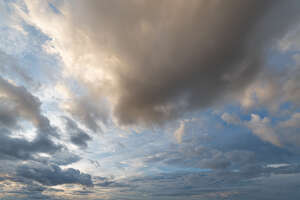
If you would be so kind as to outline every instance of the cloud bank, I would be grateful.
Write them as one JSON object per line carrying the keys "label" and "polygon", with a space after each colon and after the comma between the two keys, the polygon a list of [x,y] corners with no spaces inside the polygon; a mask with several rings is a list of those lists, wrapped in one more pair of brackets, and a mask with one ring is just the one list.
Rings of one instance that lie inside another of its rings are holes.
{"label": "cloud bank", "polygon": [[271,47],[270,43],[282,38],[288,29],[298,17],[297,1],[284,2],[278,1],[242,1],[234,0],[226,1],[212,0],[192,1],[188,3],[181,1],[168,1],[162,0],[153,2],[133,1],[91,1],[87,2],[75,1],[70,4],[58,5],[62,12],[53,16],[66,22],[59,33],[54,30],[59,25],[55,24],[46,25],[46,17],[36,19],[39,14],[37,3],[26,2],[30,11],[27,18],[30,22],[55,39],[53,51],[59,54],[66,65],[65,75],[75,77],[80,81],[91,95],[90,101],[96,100],[100,96],[108,98],[117,121],[122,124],[144,124],[162,123],[167,120],[176,118],[187,112],[207,107],[234,96],[248,85],[263,67],[267,50]]}

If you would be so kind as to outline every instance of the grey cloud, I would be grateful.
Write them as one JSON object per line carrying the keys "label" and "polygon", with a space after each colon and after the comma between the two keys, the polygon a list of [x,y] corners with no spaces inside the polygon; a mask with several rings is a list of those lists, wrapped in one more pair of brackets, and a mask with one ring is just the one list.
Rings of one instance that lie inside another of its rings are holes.
{"label": "grey cloud", "polygon": [[31,184],[33,185],[27,185],[17,190],[10,191],[8,192],[4,192],[4,200],[28,200],[26,199],[35,200],[35,199],[38,200],[42,199],[45,200],[62,200],[65,198],[59,198],[59,199],[50,195],[43,194],[44,191],[48,191],[47,188],[38,185],[34,185],[32,182]]}
{"label": "grey cloud", "polygon": [[[51,125],[49,120],[42,113],[40,100],[29,92],[26,88],[18,86],[0,77],[0,91],[1,95],[0,118],[0,159],[5,161],[5,162],[14,160],[16,162],[11,165],[12,169],[7,169],[5,165],[1,165],[1,170],[11,175],[17,174],[17,177],[9,179],[10,180],[28,185],[30,185],[27,180],[33,180],[46,185],[54,185],[71,183],[80,184],[88,186],[92,186],[91,176],[71,168],[66,169],[62,169],[57,165],[66,165],[77,161],[81,158],[71,153],[61,145],[54,143],[51,137],[58,137],[57,129]],[[36,135],[31,141],[24,138],[11,137],[15,128],[19,128],[22,132],[23,127],[19,127],[19,122],[22,120],[26,120],[30,122],[37,128]],[[43,194],[39,191],[30,193],[31,189],[30,188],[26,188],[18,192],[23,195],[27,195],[28,199],[53,199]],[[38,153],[45,153],[51,156],[49,157],[44,157]],[[27,165],[20,165],[20,160],[26,161]]]}
{"label": "grey cloud", "polygon": [[55,128],[51,126],[49,121],[46,117],[41,114],[41,108],[40,110],[41,103],[38,98],[34,96],[25,88],[21,86],[17,86],[0,77],[0,92],[4,95],[3,99],[4,99],[11,102],[15,107],[15,111],[17,111],[15,114],[16,116],[21,117],[31,122],[37,127],[39,132],[40,132],[40,136],[50,135],[57,136],[57,134]]}
{"label": "grey cloud", "polygon": [[17,121],[18,121],[17,111],[14,105],[8,100],[4,98],[0,98],[0,123],[1,127],[12,128],[17,128]]}
{"label": "grey cloud", "polygon": [[122,185],[120,184],[116,181],[112,179],[104,177],[96,177],[98,176],[94,177],[95,181],[95,185],[94,183],[95,186],[104,187],[122,187],[126,185]]}
{"label": "grey cloud", "polygon": [[37,125],[39,124],[41,120],[40,107],[41,103],[38,98],[35,97],[28,92],[25,88],[21,86],[19,87],[14,85],[10,83],[6,80],[1,77],[0,80],[0,90],[7,98],[12,100],[16,105],[16,108],[21,111],[23,115]]}
{"label": "grey cloud", "polygon": [[65,118],[66,122],[66,130],[70,135],[70,139],[72,143],[82,148],[86,148],[87,146],[87,142],[92,139],[91,138],[91,137],[80,128],[77,126],[76,122],[69,118]]}
{"label": "grey cloud", "polygon": [[63,184],[79,184],[88,186],[92,186],[93,184],[91,178],[92,177],[88,174],[82,173],[78,170],[72,168],[62,169],[59,166],[55,165],[45,165],[38,163],[29,163],[31,164],[21,165],[17,168],[17,175],[31,180],[34,180],[45,185],[51,186]]}
{"label": "grey cloud", "polygon": [[271,43],[282,37],[292,23],[298,19],[299,1],[254,1],[250,0],[241,2],[237,0],[223,1],[209,0],[182,2],[184,1],[133,1],[91,1],[87,2],[77,1],[72,6],[72,22],[80,27],[93,43],[91,45],[96,51],[105,52],[119,61],[117,65],[105,69],[113,78],[113,82],[108,81],[99,91],[99,93],[105,92],[114,97],[114,114],[122,124],[143,123],[141,124],[158,123],[176,117],[186,112],[212,105],[222,100],[222,96],[233,96],[251,81],[262,67],[266,50]]}
{"label": "grey cloud", "polygon": [[91,160],[90,158],[89,161],[95,168],[97,168],[101,167],[100,163],[96,160]]}
{"label": "grey cloud", "polygon": [[46,164],[53,164],[61,166],[64,165],[68,165],[76,162],[80,160],[81,158],[81,157],[70,152],[66,149],[61,149],[61,150],[56,152],[51,155],[51,157],[36,156],[34,159],[36,161]]}
{"label": "grey cloud", "polygon": [[54,144],[51,140],[46,137],[40,137],[36,138],[32,141],[29,141],[25,139],[19,138],[14,138],[10,137],[11,133],[9,130],[5,129],[1,128],[3,129],[0,129],[0,159],[20,159],[22,160],[33,159],[33,155],[36,153],[53,153],[57,151],[61,148],[59,145]]}
{"label": "grey cloud", "polygon": [[[188,172],[179,173],[180,172],[147,176],[136,178],[131,178],[122,181],[130,185],[130,188],[135,190],[137,194],[148,194],[150,199],[176,199],[176,197],[188,199],[236,199],[233,197],[238,196],[246,200],[247,195],[237,195],[244,192],[248,193],[253,189],[261,188],[263,190],[272,189],[269,186],[271,180],[275,181],[272,185],[277,185],[278,190],[282,181],[287,184],[290,180],[290,176],[299,177],[299,165],[276,168],[270,168],[256,165],[243,170],[234,172],[233,171],[201,172],[202,173]],[[281,191],[286,194],[292,196],[295,194],[295,185],[299,185],[299,180],[295,179],[288,184],[294,190],[289,190],[288,187]],[[269,193],[257,193],[255,199],[265,199]],[[273,196],[272,194],[273,199],[277,199]]]}
{"label": "grey cloud", "polygon": [[246,151],[239,151],[235,150],[235,151],[226,152],[226,153],[221,152],[217,152],[210,157],[206,158],[201,161],[201,166],[212,169],[219,170],[223,170],[229,168],[233,168],[238,169],[244,166],[246,166],[252,163],[255,163],[256,161],[254,152]]}
{"label": "grey cloud", "polygon": [[[42,152],[45,153],[53,153],[59,150],[61,146],[55,144],[50,138],[50,136],[58,136],[55,128],[51,126],[49,121],[46,117],[42,115],[40,107],[41,103],[38,98],[32,95],[26,88],[17,86],[0,77],[0,93],[3,95],[0,100],[0,114],[1,136],[0,134],[1,139],[0,143],[1,143],[0,151],[1,159],[27,159],[32,158],[33,154]],[[18,128],[18,123],[21,119],[30,121],[37,129],[37,134],[33,140],[31,141],[21,138],[14,138],[10,137],[12,133],[11,134],[11,129]]]}
{"label": "grey cloud", "polygon": [[[212,172],[206,173],[195,173],[191,172],[183,173],[172,173],[147,176],[136,178],[131,178],[120,181],[130,186],[128,190],[122,190],[122,194],[131,198],[132,199],[139,199],[140,195],[144,195],[146,199],[189,199],[193,200],[202,199],[261,199],[282,199],[282,196],[278,197],[270,192],[278,189],[288,197],[292,197],[296,194],[298,194],[297,189],[294,187],[299,184],[299,174],[293,174],[292,171],[290,176],[286,174],[284,175],[274,175],[262,176],[258,179],[251,179],[256,176],[245,176],[244,174],[237,172],[227,172],[221,173],[216,173]],[[256,192],[255,198],[250,198],[244,193],[250,193],[253,191],[260,191],[260,190],[265,192]],[[280,190],[280,185],[283,181],[286,184],[284,190]],[[117,197],[118,192],[113,192],[112,199]],[[130,190],[134,190],[135,194],[128,193]],[[291,182],[291,176],[298,177],[294,178]],[[273,188],[269,185],[277,186]],[[268,198],[269,194],[272,198]],[[291,187],[294,189],[287,189]]]}
{"label": "grey cloud", "polygon": [[104,123],[104,124],[108,122],[108,111],[106,108],[107,105],[99,99],[98,98],[94,99],[93,97],[82,97],[80,98],[72,97],[75,98],[74,101],[67,110],[69,112],[78,120],[82,122],[85,126],[94,132],[101,132],[102,130],[101,125],[99,124]]}
{"label": "grey cloud", "polygon": [[[300,126],[299,125],[300,113],[299,113],[293,109],[285,113],[284,116],[288,119],[281,119],[276,121],[272,123],[271,118],[267,117],[263,117],[263,118],[256,114],[251,114],[251,119],[247,121],[247,120],[243,121],[236,116],[231,115],[227,113],[221,114],[221,119],[227,123],[232,125],[243,126],[247,127],[249,130],[263,141],[268,142],[276,146],[290,150],[293,152],[299,152],[299,138],[298,134]],[[280,107],[280,103],[276,105]]]}
{"label": "grey cloud", "polygon": [[78,195],[87,195],[93,193],[94,193],[94,191],[84,190],[76,190],[78,191],[74,191],[73,194]]}
{"label": "grey cloud", "polygon": [[213,148],[202,146],[199,145],[193,146],[194,145],[181,147],[181,149],[176,149],[169,151],[159,153],[146,157],[144,160],[145,163],[150,164],[157,163],[169,165],[171,166],[188,167],[203,169],[221,170],[234,169],[239,169],[244,166],[257,162],[254,152],[242,150],[235,150],[224,152]]}
{"label": "grey cloud", "polygon": [[57,165],[68,165],[76,162],[80,160],[81,158],[81,157],[70,152],[66,150],[58,152],[57,152],[50,158],[48,162],[53,163]]}
{"label": "grey cloud", "polygon": [[[270,111],[274,112],[278,111],[280,107],[283,103],[288,102],[292,104],[292,109],[299,107],[300,97],[300,62],[296,61],[295,65],[289,66],[276,70],[270,68],[263,71],[260,75],[256,77],[255,81],[244,91],[244,96],[243,94],[241,100],[243,106],[247,108],[258,107],[263,106],[267,107]],[[297,53],[294,58],[298,57]],[[244,101],[247,102],[246,104],[242,102]]]}

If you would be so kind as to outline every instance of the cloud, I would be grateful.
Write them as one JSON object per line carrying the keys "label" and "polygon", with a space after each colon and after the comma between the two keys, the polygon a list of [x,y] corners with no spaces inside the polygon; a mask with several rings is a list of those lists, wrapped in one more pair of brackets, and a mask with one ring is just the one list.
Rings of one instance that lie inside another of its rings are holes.
{"label": "cloud", "polygon": [[[280,196],[274,195],[274,189],[283,192],[285,197],[294,197],[298,180],[299,176],[298,170],[292,170],[298,166],[294,166],[289,169],[287,173],[279,173],[285,169],[281,169],[257,167],[252,167],[253,173],[249,173],[246,171],[238,171],[234,172],[230,171],[208,172],[202,172],[198,173],[192,172],[182,173],[178,172],[174,173],[162,173],[157,175],[136,177],[120,181],[123,183],[127,184],[131,191],[133,189],[137,192],[134,194],[127,194],[124,190],[123,192],[123,199],[129,195],[132,199],[134,195],[138,196],[146,193],[149,199],[162,199],[166,198],[185,199],[211,199],[215,200],[220,199],[234,199],[238,198],[249,199],[269,199],[270,196],[273,199],[282,199],[282,195]],[[112,195],[112,199],[116,198],[118,195],[117,191]],[[282,182],[286,183],[283,190],[281,190],[282,186]],[[257,177],[261,177],[258,179],[254,179]],[[289,189],[290,186],[294,189]],[[253,195],[253,191],[256,191]]]}
{"label": "cloud", "polygon": [[59,166],[55,165],[45,165],[38,163],[29,163],[31,164],[20,165],[17,169],[17,175],[28,179],[34,180],[45,185],[51,186],[63,184],[79,184],[88,186],[92,186],[93,184],[90,175],[83,173],[82,173],[78,170],[72,168],[62,169]]}
{"label": "cloud", "polygon": [[[281,105],[287,102],[291,103],[293,107],[298,107],[300,100],[300,78],[300,63],[295,61],[295,65],[285,67],[280,70],[276,70],[268,69],[264,70],[259,76],[257,76],[253,83],[248,86],[242,94],[239,99],[242,106],[247,109],[250,109],[254,107],[265,107],[274,112],[278,111]],[[298,54],[295,54],[293,60],[295,60]]]}
{"label": "cloud", "polygon": [[57,151],[61,148],[61,146],[54,144],[51,140],[46,137],[38,137],[31,141],[21,138],[16,138],[10,137],[11,133],[9,130],[1,128],[0,131],[0,159],[20,159],[22,160],[33,159],[33,155],[37,153],[53,153]]}
{"label": "cloud", "polygon": [[182,120],[180,123],[180,124],[179,128],[175,130],[174,135],[178,143],[181,143],[182,142],[182,138],[184,134],[185,124]]}
{"label": "cloud", "polygon": [[300,48],[300,39],[299,35],[300,31],[300,26],[297,26],[287,34],[279,41],[279,49],[284,52],[291,50],[293,50],[298,51]]}
{"label": "cloud", "polygon": [[58,190],[57,190],[45,187],[37,183],[31,182],[33,181],[28,181],[26,182],[24,178],[23,180],[19,179],[19,180],[11,178],[12,179],[6,179],[6,182],[4,182],[4,185],[6,185],[10,188],[7,190],[1,191],[4,193],[0,195],[2,199],[8,200],[13,199],[18,200],[33,199],[31,200],[38,199],[52,200],[65,199],[64,197],[57,198],[50,194],[54,191],[60,191]]}
{"label": "cloud", "polygon": [[285,121],[280,122],[279,125],[280,127],[287,128],[300,128],[300,123],[299,125],[300,119],[300,113],[294,113],[291,117],[291,118]]}
{"label": "cloud", "polygon": [[33,83],[32,80],[27,74],[19,65],[14,57],[7,54],[0,49],[0,62],[1,60],[0,68],[0,72],[5,75],[10,77],[13,78],[17,77],[24,81],[29,83]]}
{"label": "cloud", "polygon": [[236,151],[225,152],[227,153],[220,152],[216,152],[211,156],[213,157],[206,158],[202,161],[200,162],[204,163],[202,165],[203,167],[218,170],[222,170],[230,168],[237,168],[239,169],[250,164],[255,161],[255,154],[254,152],[246,151],[242,151],[234,150]]}
{"label": "cloud", "polygon": [[251,118],[250,121],[245,122],[248,127],[252,130],[252,132],[264,141],[266,141],[278,146],[280,146],[282,145],[278,136],[274,130],[273,129],[271,124],[270,123],[270,119],[266,117],[262,118],[260,118],[260,116],[256,114],[251,114]]}
{"label": "cloud", "polygon": [[198,169],[222,170],[239,169],[247,165],[257,162],[255,152],[244,150],[240,150],[222,151],[216,148],[212,148],[202,145],[198,143],[189,145],[185,143],[181,144],[179,149],[174,149],[167,151],[154,154],[145,158],[144,161],[147,164],[159,163],[163,165],[182,168],[191,168]]}
{"label": "cloud", "polygon": [[239,118],[236,116],[232,115],[228,113],[224,113],[221,115],[221,119],[225,121],[226,123],[231,124],[237,125],[241,123]]}
{"label": "cloud", "polygon": [[42,134],[38,134],[41,136],[43,135],[43,137],[48,135],[57,136],[56,129],[51,126],[49,121],[47,117],[43,116],[40,109],[41,103],[38,98],[32,95],[26,88],[21,86],[17,86],[0,77],[0,95],[1,99],[3,99],[12,103],[16,112],[15,115],[17,117],[21,117],[26,120],[30,121],[33,125],[37,127],[38,131]]}
{"label": "cloud", "polygon": [[108,119],[109,113],[106,107],[106,105],[102,100],[98,99],[93,100],[87,97],[76,98],[77,97],[70,97],[74,100],[73,101],[72,103],[67,103],[63,104],[64,109],[70,113],[78,120],[82,122],[85,126],[91,130],[96,133],[98,132],[102,132],[101,123],[103,124],[107,123]]}
{"label": "cloud", "polygon": [[90,96],[80,96],[70,89],[72,87],[63,83],[59,83],[55,85],[55,89],[59,94],[61,98],[60,104],[60,108],[66,111],[72,115],[75,119],[79,121],[89,129],[95,133],[102,132],[101,125],[108,123],[109,116],[109,112],[107,104],[104,99],[100,97],[94,98]]}
{"label": "cloud", "polygon": [[[11,14],[23,19],[20,23],[26,34],[26,50],[15,50],[24,66],[24,73],[8,54],[0,52],[0,71],[3,75],[0,79],[0,161],[0,199],[83,199],[171,199],[275,199],[294,198],[287,191],[297,195],[297,187],[292,187],[294,191],[284,188],[286,197],[270,195],[269,188],[280,191],[281,187],[270,184],[275,176],[287,180],[285,188],[290,186],[288,176],[299,176],[299,153],[293,149],[299,141],[298,106],[299,65],[276,71],[264,67],[274,46],[280,41],[299,18],[299,0],[286,1],[274,0],[259,1],[247,0],[241,2],[237,0],[191,0],[187,2],[176,0],[141,1],[137,0],[103,1],[38,1],[22,0],[15,2],[4,2],[11,5]],[[153,129],[143,129],[139,125],[161,124],[182,116],[187,117],[174,127],[175,122]],[[33,80],[40,80],[43,90],[35,91],[26,81],[27,73],[32,75]],[[216,115],[206,108],[224,103],[229,101],[230,105]],[[92,132],[98,133],[104,130],[109,133],[89,145]],[[245,114],[232,100],[240,100],[243,107],[251,111],[252,115]],[[47,63],[41,62],[50,58],[53,73],[44,73]],[[103,176],[112,174],[116,177],[90,177],[84,170]],[[273,111],[279,111],[275,118],[264,111],[266,106]],[[83,158],[71,152],[68,148],[82,153]],[[5,41],[11,30],[1,33]],[[12,36],[5,44],[9,43],[17,37]],[[190,123],[190,116],[199,119]],[[135,134],[135,125],[142,130]],[[254,112],[251,108],[264,108]],[[48,76],[56,77],[49,82]],[[28,67],[34,62],[36,67]],[[196,112],[205,108],[206,112]]]}
{"label": "cloud", "polygon": [[2,98],[0,98],[0,123],[1,127],[12,128],[17,128],[18,125],[17,124],[18,120],[16,115],[17,111],[14,105],[12,105],[10,101],[6,99]]}
{"label": "cloud", "polygon": [[[259,137],[262,141],[268,142],[279,147],[289,149],[293,151],[298,151],[299,145],[299,138],[298,134],[299,130],[299,122],[300,116],[298,112],[287,114],[287,119],[283,119],[277,120],[272,123],[270,117],[261,117],[257,114],[252,113],[250,120],[245,120],[243,121],[236,116],[228,113],[225,113],[220,116],[222,120],[231,125],[241,126],[248,127],[252,133]],[[297,149],[292,149],[292,146],[296,148]]]}
{"label": "cloud", "polygon": [[56,4],[61,13],[53,12],[45,16],[40,13],[41,8],[51,11],[48,4],[25,1],[29,12],[22,14],[25,20],[38,28],[54,40],[46,48],[60,55],[65,65],[65,76],[74,78],[87,88],[87,92],[91,94],[91,103],[100,96],[108,99],[111,104],[114,115],[120,124],[145,124],[162,123],[167,120],[175,118],[185,113],[210,106],[223,100],[222,96],[231,97],[246,87],[261,69],[264,61],[265,51],[273,41],[282,38],[289,26],[298,19],[298,3],[294,1],[285,2],[277,1],[247,1],[242,3],[236,0],[224,1],[193,1],[186,3],[179,1],[161,1],[153,2],[127,1],[112,2],[108,1],[101,2],[93,1],[86,2],[76,1],[71,4]]}
{"label": "cloud", "polygon": [[[0,154],[2,158],[10,158],[27,159],[31,158],[34,153],[44,152],[45,153],[53,153],[61,148],[60,145],[55,144],[50,138],[51,135],[57,137],[57,133],[55,128],[51,126],[49,121],[46,117],[41,114],[40,108],[41,104],[38,98],[34,96],[28,91],[24,87],[20,87],[15,85],[0,77],[0,122],[3,126],[1,128],[1,141]],[[31,122],[37,129],[37,134],[33,140],[29,141],[24,138],[15,138],[11,137],[12,133],[11,130],[18,128],[23,128],[17,125],[22,119]]]}
{"label": "cloud", "polygon": [[69,118],[65,118],[66,122],[66,130],[70,135],[70,139],[72,143],[82,148],[86,148],[87,146],[87,142],[92,139],[90,136],[77,126],[76,122]]}
{"label": "cloud", "polygon": [[80,160],[81,158],[81,157],[75,154],[70,152],[66,149],[61,149],[61,150],[54,153],[49,156],[50,155],[44,156],[35,156],[34,160],[45,164],[53,164],[61,166],[66,165],[68,165],[76,162]]}

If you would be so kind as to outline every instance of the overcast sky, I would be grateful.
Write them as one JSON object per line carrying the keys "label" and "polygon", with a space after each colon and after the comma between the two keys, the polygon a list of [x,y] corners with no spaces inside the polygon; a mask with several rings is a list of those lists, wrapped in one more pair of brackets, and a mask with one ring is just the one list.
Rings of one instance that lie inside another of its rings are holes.
{"label": "overcast sky", "polygon": [[296,0],[128,0],[38,0],[0,0],[0,200],[32,200],[36,199],[61,200],[222,200],[234,199],[251,200],[297,200],[300,196],[300,1]]}

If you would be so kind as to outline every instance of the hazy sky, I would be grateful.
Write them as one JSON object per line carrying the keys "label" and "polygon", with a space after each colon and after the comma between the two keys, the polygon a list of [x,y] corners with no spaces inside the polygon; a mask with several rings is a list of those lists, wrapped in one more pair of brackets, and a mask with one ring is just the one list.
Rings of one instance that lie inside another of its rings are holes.
{"label": "hazy sky", "polygon": [[297,200],[300,196],[300,1],[296,0],[104,0],[0,0],[0,199],[7,200],[103,200],[240,200]]}

